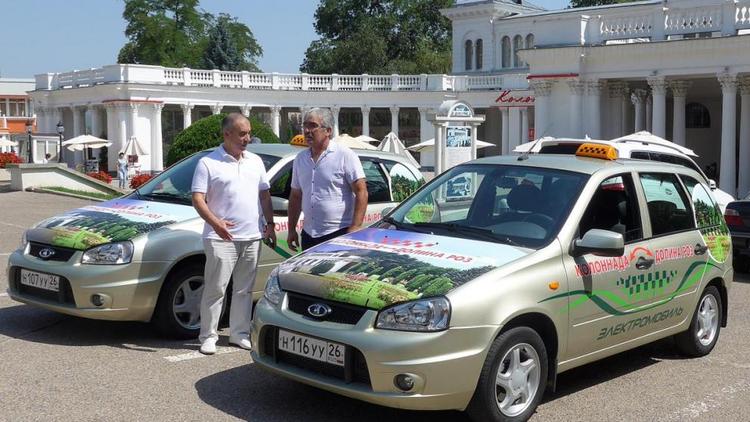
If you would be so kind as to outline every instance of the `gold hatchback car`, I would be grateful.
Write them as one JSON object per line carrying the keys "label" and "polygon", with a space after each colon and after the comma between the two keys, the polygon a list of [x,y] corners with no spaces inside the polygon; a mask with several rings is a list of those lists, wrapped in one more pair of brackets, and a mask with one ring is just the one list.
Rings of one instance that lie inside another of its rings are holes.
{"label": "gold hatchback car", "polygon": [[[683,166],[619,158],[613,147],[583,144],[574,155],[527,155],[484,158],[454,167],[420,189],[372,227],[334,239],[287,260],[271,273],[254,317],[252,358],[259,366],[286,377],[350,397],[397,408],[466,410],[475,421],[512,421],[528,419],[561,372],[672,335],[680,351],[689,356],[703,356],[712,350],[727,319],[727,294],[733,278],[729,232],[704,177]],[[451,195],[458,181],[468,188],[459,195]]]}

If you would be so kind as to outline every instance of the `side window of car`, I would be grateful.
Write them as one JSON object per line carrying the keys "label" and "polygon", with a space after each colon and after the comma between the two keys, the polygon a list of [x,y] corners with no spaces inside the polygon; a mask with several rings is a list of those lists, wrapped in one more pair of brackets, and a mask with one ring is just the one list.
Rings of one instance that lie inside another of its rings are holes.
{"label": "side window of car", "polygon": [[366,178],[366,182],[368,193],[368,203],[391,202],[391,198],[388,183],[385,175],[379,163],[373,160],[365,158],[360,158]]}
{"label": "side window of car", "polygon": [[687,188],[692,200],[697,224],[699,229],[708,229],[720,226],[722,222],[722,214],[716,203],[708,192],[706,187],[690,176],[680,175],[681,179]]}
{"label": "side window of car", "polygon": [[652,229],[653,237],[695,228],[695,222],[692,215],[692,210],[686,195],[676,175],[663,173],[644,173],[639,176],[646,198],[648,211]]}
{"label": "side window of car", "polygon": [[579,225],[579,236],[583,236],[589,229],[600,229],[612,231],[622,234],[625,242],[637,241],[643,238],[643,234],[637,197],[635,192],[631,174],[623,174],[605,179],[599,186],[592,198]]}
{"label": "side window of car", "polygon": [[390,161],[386,161],[384,164],[389,173],[391,181],[391,185],[393,200],[396,202],[400,202],[417,190],[420,186],[424,184],[424,180],[415,176],[407,167],[400,163]]}
{"label": "side window of car", "polygon": [[270,183],[270,195],[276,197],[285,199],[289,199],[291,189],[292,169],[293,162],[289,162],[274,176]]}

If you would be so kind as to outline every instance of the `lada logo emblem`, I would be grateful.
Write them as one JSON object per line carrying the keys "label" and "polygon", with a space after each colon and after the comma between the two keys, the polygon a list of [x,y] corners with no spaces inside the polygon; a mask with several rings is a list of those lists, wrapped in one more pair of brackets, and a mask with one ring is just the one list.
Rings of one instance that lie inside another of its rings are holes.
{"label": "lada logo emblem", "polygon": [[321,318],[329,315],[332,311],[331,307],[325,304],[317,303],[311,305],[307,308],[307,312],[312,316],[317,318]]}
{"label": "lada logo emblem", "polygon": [[54,255],[55,255],[55,251],[53,249],[49,248],[44,248],[39,251],[39,257],[43,259],[48,259]]}

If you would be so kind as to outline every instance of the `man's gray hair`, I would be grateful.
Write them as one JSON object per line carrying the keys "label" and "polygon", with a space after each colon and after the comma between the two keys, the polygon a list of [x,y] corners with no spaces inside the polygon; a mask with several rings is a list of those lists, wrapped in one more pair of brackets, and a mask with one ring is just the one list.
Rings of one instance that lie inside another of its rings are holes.
{"label": "man's gray hair", "polygon": [[247,120],[247,117],[240,113],[234,112],[224,117],[221,124],[222,128],[222,133],[228,132],[233,128],[237,121],[243,119]]}
{"label": "man's gray hair", "polygon": [[335,124],[333,115],[330,109],[326,108],[313,108],[304,113],[303,122],[307,120],[309,116],[315,116],[321,119],[321,127],[333,129]]}

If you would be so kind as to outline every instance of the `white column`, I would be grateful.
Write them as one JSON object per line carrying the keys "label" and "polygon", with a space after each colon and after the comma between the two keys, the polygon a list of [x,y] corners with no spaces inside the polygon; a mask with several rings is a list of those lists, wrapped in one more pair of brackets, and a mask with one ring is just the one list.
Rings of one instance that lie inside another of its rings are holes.
{"label": "white column", "polygon": [[391,118],[391,132],[398,136],[399,134],[399,120],[398,122],[399,112],[400,108],[396,106],[392,106],[391,108],[390,106]]}
{"label": "white column", "polygon": [[616,82],[611,82],[607,85],[610,102],[610,115],[608,119],[610,123],[606,136],[612,138],[620,137],[625,134],[623,112],[624,103],[623,101],[623,97],[627,92],[627,84],[622,81],[614,81]]}
{"label": "white column", "polygon": [[[138,136],[137,125],[137,121],[138,113],[140,105],[136,103],[129,103],[129,117],[128,124],[129,126],[126,140],[132,138],[130,137]],[[142,142],[146,139],[138,139]]]}
{"label": "white column", "polygon": [[116,163],[119,150],[115,141],[118,135],[117,128],[117,109],[115,105],[111,103],[105,103],[104,107],[106,112],[107,136],[107,140],[113,142],[113,146],[109,147],[107,166],[114,171],[116,167]]}
{"label": "white column", "polygon": [[127,142],[128,138],[128,114],[129,108],[127,104],[119,104],[118,107],[118,138],[113,149],[118,151],[122,150],[125,146]]}
{"label": "white column", "polygon": [[737,79],[735,74],[724,73],[717,75],[722,88],[722,124],[720,164],[719,170],[720,176],[719,188],[732,195],[736,195],[736,169],[735,165],[736,151],[736,107]]}
{"label": "white column", "polygon": [[673,81],[670,85],[673,95],[673,132],[672,141],[679,145],[684,146],[686,145],[686,126],[685,117],[686,99],[687,91],[691,85],[691,82],[687,81]]}
{"label": "white column", "polygon": [[521,124],[520,119],[521,115],[519,107],[510,107],[509,112],[509,150],[511,151],[520,144],[521,136],[520,132],[521,130]]}
{"label": "white column", "polygon": [[84,134],[84,121],[82,117],[81,108],[74,106],[70,107],[73,117],[73,137],[79,136]]}
{"label": "white column", "polygon": [[646,116],[645,120],[646,124],[646,129],[649,133],[653,131],[653,99],[651,96],[647,96],[645,105],[646,109]]}
{"label": "white column", "polygon": [[628,90],[627,85],[623,92],[623,95],[620,101],[621,103],[621,115],[620,119],[621,125],[620,124],[621,132],[616,136],[622,136],[630,132],[630,111],[632,103],[630,101],[629,88]]}
{"label": "white column", "polygon": [[663,77],[653,77],[648,79],[648,83],[652,91],[653,108],[652,127],[652,133],[657,136],[664,138],[666,138],[666,92],[669,85]]}
{"label": "white column", "polygon": [[501,115],[501,121],[502,125],[501,130],[501,148],[502,154],[509,154],[511,150],[509,140],[509,107],[500,107]]}
{"label": "white column", "polygon": [[340,107],[336,106],[332,106],[330,110],[331,110],[334,120],[333,136],[335,137],[339,135],[340,134],[339,119]]}
{"label": "white column", "polygon": [[[521,127],[520,140],[520,144],[528,142],[528,107],[521,107],[520,110]],[[474,130],[475,130],[479,127],[475,125]]]}
{"label": "white column", "polygon": [[586,85],[586,89],[588,116],[585,120],[587,122],[587,134],[594,139],[599,139],[602,137],[601,130],[601,92],[606,87],[606,83],[596,80],[592,81],[587,81]]}
{"label": "white column", "polygon": [[245,117],[249,118],[250,114],[250,112],[252,109],[252,107],[246,104],[241,107],[241,112]]}
{"label": "white column", "polygon": [[102,118],[100,110],[101,110],[101,105],[94,105],[88,107],[91,117],[91,134],[96,137],[101,137],[103,131]]}
{"label": "white column", "polygon": [[570,113],[569,132],[571,137],[576,138],[580,138],[583,136],[582,129],[582,98],[585,88],[585,83],[579,80],[569,80],[568,85],[570,89]]}
{"label": "white column", "polygon": [[420,138],[419,142],[423,142],[429,140],[432,136],[433,131],[432,129],[432,125],[427,119],[428,113],[430,109],[426,107],[420,107],[418,108],[420,115]]}
{"label": "white column", "polygon": [[271,127],[274,134],[278,137],[280,133],[280,116],[281,106],[271,106]]}
{"label": "white column", "polygon": [[362,120],[362,134],[366,136],[370,136],[369,118],[370,108],[369,106],[361,106]]}
{"label": "white column", "polygon": [[183,112],[183,130],[189,127],[192,123],[192,109],[195,106],[189,103],[187,104],[181,104],[181,108]]}
{"label": "white column", "polygon": [[635,107],[635,118],[634,131],[637,132],[642,131],[646,129],[645,120],[644,106],[646,105],[646,100],[647,92],[642,89],[635,89],[631,96],[631,100]]}
{"label": "white column", "polygon": [[210,107],[214,116],[220,114],[223,108],[223,104],[219,103],[216,103],[210,106]]}
{"label": "white column", "polygon": [[[534,117],[535,121],[534,122],[535,138],[540,138],[550,133],[550,127],[549,106],[550,97],[554,81],[548,80],[538,79],[530,81],[530,85],[534,93],[535,99],[534,104],[535,110]],[[507,110],[504,118],[507,118]],[[504,149],[503,153],[508,153]]]}
{"label": "white column", "polygon": [[738,198],[743,197],[750,192],[750,77],[745,77],[741,79],[740,86],[741,101],[740,116],[739,151],[739,179]]}
{"label": "white column", "polygon": [[161,103],[159,104],[153,104],[153,112],[151,122],[151,144],[150,148],[151,162],[151,171],[163,171],[163,151],[162,128],[162,111],[165,104]]}

